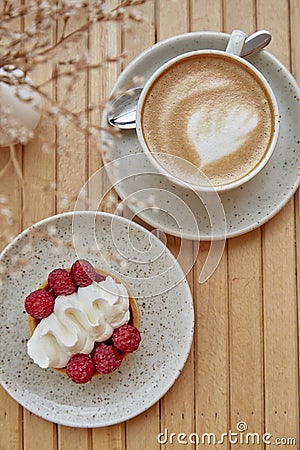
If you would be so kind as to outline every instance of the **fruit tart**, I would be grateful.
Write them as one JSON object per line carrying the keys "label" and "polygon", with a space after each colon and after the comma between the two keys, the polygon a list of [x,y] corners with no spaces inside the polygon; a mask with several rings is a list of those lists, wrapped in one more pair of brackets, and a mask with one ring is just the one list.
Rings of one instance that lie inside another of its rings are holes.
{"label": "fruit tart", "polygon": [[139,329],[139,313],[137,303],[129,289],[119,278],[105,271],[94,268],[90,262],[83,259],[76,260],[71,268],[60,268],[53,270],[37,290],[31,293],[26,297],[24,306],[27,313],[30,338],[27,344],[27,350],[30,357],[42,368],[53,368],[67,375],[73,382],[81,384],[90,381],[94,376],[111,373],[117,369],[128,354],[137,350],[141,340]]}

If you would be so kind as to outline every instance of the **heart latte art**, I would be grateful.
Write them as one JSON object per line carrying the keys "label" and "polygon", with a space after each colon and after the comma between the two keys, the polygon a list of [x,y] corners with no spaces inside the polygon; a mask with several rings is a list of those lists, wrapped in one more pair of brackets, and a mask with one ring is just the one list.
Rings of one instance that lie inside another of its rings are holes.
{"label": "heart latte art", "polygon": [[217,186],[240,179],[252,170],[261,160],[270,146],[274,125],[274,113],[269,95],[260,79],[236,60],[216,54],[199,54],[181,60],[175,63],[159,76],[150,89],[145,100],[142,116],[143,133],[148,147],[158,161],[167,171],[188,182],[195,184],[203,184],[201,173],[208,177],[213,185]]}

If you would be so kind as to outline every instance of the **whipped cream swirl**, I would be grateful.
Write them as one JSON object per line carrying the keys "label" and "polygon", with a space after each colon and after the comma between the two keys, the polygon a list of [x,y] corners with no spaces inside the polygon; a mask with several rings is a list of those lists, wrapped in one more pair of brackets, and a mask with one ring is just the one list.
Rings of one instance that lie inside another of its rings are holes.
{"label": "whipped cream swirl", "polygon": [[90,354],[96,342],[102,342],[110,338],[114,330],[129,321],[129,295],[124,285],[115,282],[109,275],[104,282],[94,283],[86,287],[79,287],[76,293],[66,296],[57,296],[53,313],[39,323],[28,343],[27,348],[29,356],[42,368],[64,368],[72,355],[79,353]]}

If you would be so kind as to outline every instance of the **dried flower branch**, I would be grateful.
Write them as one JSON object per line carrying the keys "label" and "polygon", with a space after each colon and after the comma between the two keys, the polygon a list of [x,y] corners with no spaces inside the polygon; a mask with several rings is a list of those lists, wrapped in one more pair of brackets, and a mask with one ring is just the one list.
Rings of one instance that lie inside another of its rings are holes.
{"label": "dried flower branch", "polygon": [[[32,99],[36,93],[43,99],[42,115],[50,119],[57,128],[71,126],[96,142],[96,147],[105,157],[108,162],[111,142],[100,142],[101,125],[90,122],[91,112],[99,111],[110,104],[88,104],[80,111],[74,111],[68,102],[50,95],[48,87],[56,84],[59,80],[63,79],[67,94],[71,97],[73,87],[80,75],[101,69],[107,65],[122,62],[126,56],[125,52],[115,55],[107,55],[100,61],[93,61],[84,45],[92,28],[102,22],[118,22],[122,28],[127,30],[143,19],[138,7],[150,0],[125,0],[113,8],[109,8],[105,0],[26,0],[26,4],[18,0],[0,0],[0,84],[15,88],[16,97],[25,103],[32,103]],[[29,130],[16,121],[10,106],[0,104],[0,137],[3,132],[12,139],[24,144],[34,137],[39,137],[41,144],[41,152],[48,153],[52,150],[53,144],[45,141],[44,136],[38,136],[36,131]],[[15,221],[7,198],[0,195],[0,240],[9,243],[13,238],[10,230]],[[30,264],[34,231],[30,231],[31,238],[26,251],[12,262],[9,268],[0,267],[0,281],[10,273],[17,272],[22,266]],[[57,191],[55,180],[43,187],[38,186],[39,191],[52,191],[61,207],[66,207],[75,202],[77,196]],[[4,167],[0,167],[0,178],[5,174],[10,165],[14,167],[16,175],[20,181],[20,185],[24,188],[24,182],[14,147],[10,145],[10,157]],[[108,195],[106,200],[107,204],[102,206],[110,209],[114,208],[116,214],[122,213],[122,206],[115,195]],[[60,248],[74,243],[62,242],[57,238],[55,230],[48,230],[46,238],[52,242],[55,247]],[[32,84],[29,78],[31,74],[40,70],[50,75],[38,84]],[[137,77],[124,87],[124,91],[142,82],[141,78]],[[110,127],[109,131],[116,137],[120,137],[120,132]],[[31,95],[24,97],[21,90],[25,87]],[[23,205],[26,204],[23,189]],[[89,199],[87,199],[87,209],[89,209]],[[152,206],[152,199],[147,206]],[[118,258],[114,254],[110,258]],[[20,24],[19,30],[15,24]],[[115,95],[121,95],[121,90]],[[140,206],[137,200],[136,207]],[[21,69],[15,72],[15,68]],[[131,203],[136,201],[132,198]]]}
{"label": "dried flower branch", "polygon": [[[45,87],[59,78],[67,78],[71,89],[80,72],[85,72],[102,68],[105,64],[123,61],[125,55],[108,56],[102,61],[91,63],[87,51],[74,55],[72,49],[75,43],[85,38],[90,29],[100,22],[117,21],[123,25],[141,20],[140,13],[135,11],[131,8],[144,3],[148,0],[126,0],[113,8],[107,10],[106,1],[92,0],[62,0],[59,4],[44,0],[32,0],[27,5],[16,6],[16,1],[3,1],[0,13],[0,67],[10,74],[0,73],[0,82],[20,88],[25,86],[41,95],[47,105],[43,112],[55,118],[56,125],[66,120],[85,133],[92,135],[91,129],[101,130],[101,126],[81,120],[87,111],[73,112],[65,105],[59,104],[49,95],[45,91]],[[37,85],[32,85],[26,76],[33,71],[37,71],[50,62],[53,69],[48,79]],[[8,120],[2,121],[0,123],[0,130],[20,138],[21,130]],[[27,23],[23,31],[12,30],[11,23],[17,19]],[[77,19],[80,24],[71,31],[67,31],[71,19]],[[52,37],[59,28],[58,35],[56,42],[52,43]],[[32,135],[19,139],[25,144]],[[23,75],[15,74],[14,69],[16,67],[21,70]],[[90,112],[92,107],[87,107]]]}

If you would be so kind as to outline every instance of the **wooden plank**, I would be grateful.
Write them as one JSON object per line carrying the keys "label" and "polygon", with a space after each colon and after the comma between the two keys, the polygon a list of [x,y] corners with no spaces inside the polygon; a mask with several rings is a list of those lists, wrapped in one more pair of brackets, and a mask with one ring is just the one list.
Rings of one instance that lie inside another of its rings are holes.
{"label": "wooden plank", "polygon": [[298,0],[290,0],[290,15],[291,37],[291,70],[294,76],[299,84],[300,74],[300,57],[297,46],[299,42],[300,36],[299,21],[300,23],[300,6]]}
{"label": "wooden plank", "polygon": [[[127,56],[124,65],[126,65],[135,57],[144,50],[152,45],[155,41],[155,28],[154,24],[155,18],[154,12],[155,2],[151,0],[133,10],[140,13],[139,14],[142,19],[141,23],[136,23],[129,29],[123,31],[122,38],[123,46],[122,51],[126,51]],[[153,407],[144,413],[126,423],[126,448],[133,450],[137,450],[149,447],[149,439],[151,439],[151,443],[153,450],[158,449],[159,445],[156,440],[156,437],[159,432],[159,403],[157,402]]]}
{"label": "wooden plank", "polygon": [[[165,430],[168,430],[169,439],[172,432],[178,434],[183,433],[187,436],[183,440],[187,440],[190,435],[195,432],[196,427],[195,420],[195,371],[194,346],[193,344],[188,358],[183,370],[173,386],[161,400],[161,410],[160,433],[164,433]],[[183,255],[184,261],[180,261],[181,265],[192,269],[187,275],[187,279],[193,295],[194,270],[193,272],[193,249],[194,245],[191,240],[190,242],[185,242],[185,255]],[[167,244],[170,251],[175,255],[180,250],[181,240],[167,235]],[[171,444],[169,440],[166,444],[161,446],[161,449],[180,449],[182,445],[176,437]]]}
{"label": "wooden plank", "polygon": [[[87,177],[87,137],[85,133],[69,123],[58,127],[57,132],[57,212],[63,212],[73,210],[77,196]],[[76,78],[72,77],[70,86],[70,78],[66,77],[57,78],[57,98],[58,104],[67,108],[70,112],[78,114],[86,110],[87,106],[87,96],[88,92],[87,83],[87,70],[77,71]],[[87,34],[83,34],[81,38],[72,43],[71,50],[69,53],[65,52],[65,59],[83,55],[88,47],[88,38]],[[67,25],[65,33],[69,33],[86,21],[88,17],[81,17],[75,16],[70,19]],[[62,31],[62,23],[58,22],[58,40]],[[86,120],[86,114],[80,114],[80,119]],[[68,68],[64,66],[60,71],[64,71]],[[76,74],[74,68],[72,73]]]}
{"label": "wooden plank", "polygon": [[[263,228],[263,274],[264,284],[263,289],[264,299],[265,369],[265,396],[266,400],[265,409],[266,413],[265,422],[266,430],[276,436],[288,436],[298,438],[299,429],[298,424],[299,411],[298,398],[298,366],[296,362],[298,357],[296,297],[295,252],[295,228],[294,203],[292,199],[285,208]],[[290,64],[289,13],[289,1],[266,1],[258,0],[258,27],[271,30],[273,37],[271,50],[288,68]]]}
{"label": "wooden plank", "polygon": [[[197,284],[202,267],[207,255],[209,247],[209,243],[201,243],[200,251],[196,262],[195,283],[195,319],[196,323],[195,334],[195,375],[196,409],[196,431],[200,436],[204,433],[215,433],[218,437],[229,429],[230,406],[229,401],[229,363],[228,324],[227,263],[227,250],[225,251],[218,267],[210,279],[202,285]],[[219,446],[212,446],[212,448],[230,448],[226,442]]]}
{"label": "wooden plank", "polygon": [[[58,126],[57,133],[57,212],[64,212],[73,209],[77,196],[87,177],[87,136],[84,132],[77,129],[72,125]],[[80,113],[87,109],[88,88],[87,79],[87,71],[84,70],[77,73],[76,79],[72,78],[72,87],[70,92],[70,79],[63,77],[57,79],[57,98],[58,104],[67,108],[73,113]],[[68,427],[58,425],[58,450],[72,450],[76,449],[85,450],[89,450],[90,432],[88,429],[71,429]],[[65,58],[73,58],[84,54],[88,47],[88,34],[83,34],[81,38],[72,43],[71,50],[68,55],[65,51]],[[70,19],[64,33],[69,33],[80,26],[88,20],[88,17],[83,15],[82,17],[75,16]],[[58,21],[57,39],[60,38],[62,31],[62,23]],[[79,114],[82,119],[86,119],[86,114]],[[65,71],[67,67],[64,67],[60,70]]]}
{"label": "wooden plank", "polygon": [[[263,337],[261,255],[261,233],[259,229],[242,237],[228,240],[228,264],[229,290],[230,344],[230,374],[231,416],[231,429],[236,431],[236,426],[239,421],[247,422],[249,432],[264,433],[264,396],[263,373],[264,367],[263,362]],[[259,445],[253,445],[253,448],[263,448],[263,442]]]}
{"label": "wooden plank", "polygon": [[92,446],[91,450],[110,450],[112,449],[117,450],[121,450],[125,449],[125,423],[114,425],[108,427],[96,428],[92,430]]}
{"label": "wooden plank", "polygon": [[[28,143],[24,148],[23,159],[23,170],[25,186],[24,195],[23,227],[27,227],[39,220],[48,216],[55,214],[55,194],[54,189],[49,188],[55,177],[56,158],[55,153],[55,141],[56,135],[54,123],[50,122],[46,114],[43,114],[36,130],[36,138]],[[53,424],[24,410],[24,446],[29,450],[37,448],[44,449],[56,447],[56,425]],[[34,68],[29,74],[34,83],[38,85],[43,83],[51,78],[52,70],[52,64],[48,63]],[[55,83],[50,81],[43,89],[46,95],[55,98]],[[49,152],[43,152],[42,147],[45,142],[49,147]],[[55,42],[55,29],[50,36],[51,42]],[[43,105],[46,109],[49,104],[43,97]],[[25,26],[29,24],[32,18],[30,17],[25,20]],[[36,433],[37,428],[40,432]]]}
{"label": "wooden plank", "polygon": [[158,41],[169,38],[174,35],[185,33],[189,31],[189,0],[174,0],[170,1],[158,0],[157,3],[157,20],[156,24],[157,28],[157,39]]}
{"label": "wooden plank", "polygon": [[191,31],[222,31],[222,24],[223,20],[222,11],[222,0],[210,0],[209,2],[204,0],[190,0],[190,17]]}
{"label": "wooden plank", "polygon": [[[7,166],[10,156],[10,150],[7,148],[0,148],[0,173],[6,166],[7,168],[0,178],[0,195],[1,199],[0,210],[0,244],[1,250],[22,230],[22,191],[20,182],[12,163]],[[22,421],[23,419],[23,408],[7,394],[4,389],[0,386],[0,449],[5,450],[8,448],[12,450],[18,450],[22,447],[23,435]],[[6,25],[12,30],[19,31],[22,25],[20,19],[16,18]],[[15,150],[17,163],[22,169],[22,152],[23,150],[21,145],[16,145]],[[15,5],[18,6],[21,2],[16,0]]]}
{"label": "wooden plank", "polygon": [[135,57],[150,46],[155,42],[155,29],[154,0],[147,0],[145,4],[134,8],[134,11],[139,12],[142,21],[134,23],[135,24],[126,30],[126,27],[122,35],[122,39],[123,47],[122,51],[126,53],[127,56],[124,63],[124,67],[126,65]]}
{"label": "wooden plank", "polygon": [[38,449],[45,450],[56,450],[57,436],[57,427],[56,425],[41,418],[25,410],[24,411],[24,448],[27,450],[34,450]]}
{"label": "wooden plank", "polygon": [[69,427],[63,426],[58,426],[58,449],[61,450],[86,450],[84,449],[91,450],[91,430],[78,428]]}
{"label": "wooden plank", "polygon": [[247,2],[238,0],[227,0],[224,4],[224,31],[230,33],[235,29],[241,29],[248,34],[253,33],[256,29],[256,15],[255,0],[248,0]]}
{"label": "wooden plank", "polygon": [[[113,58],[121,53],[121,25],[117,22],[100,22],[91,28],[89,35],[89,52],[92,65],[103,61],[108,57]],[[91,123],[100,124],[103,106],[115,82],[120,71],[121,66],[120,62],[106,63],[100,70],[91,71],[89,75],[89,100],[92,105],[100,105],[100,108],[93,110],[90,114]],[[96,428],[92,430],[92,450],[122,450],[125,446],[125,425],[123,423],[108,427],[100,428]],[[99,205],[104,194],[109,191],[113,195],[109,189],[110,183],[105,173],[101,169],[101,175],[93,177],[93,181],[90,186],[89,193],[89,199],[98,202]],[[89,178],[103,166],[101,156],[101,152],[94,141],[95,140],[89,139]],[[108,0],[106,4],[107,11],[117,6],[119,2],[118,0]],[[101,210],[112,212],[106,204],[101,205]],[[117,201],[117,194],[112,197]]]}
{"label": "wooden plank", "polygon": [[[194,414],[194,349],[192,348],[187,362],[179,378],[170,390],[161,401],[161,415],[160,432],[164,432],[166,428],[169,434],[173,432],[178,433],[182,432],[189,435],[195,431]],[[171,2],[167,2],[160,0],[157,4],[157,36],[159,41],[167,38],[173,35],[184,33],[189,31],[189,2],[180,0],[175,0]],[[180,264],[182,264],[188,268],[193,268],[193,242],[185,242],[186,251]],[[167,245],[169,249],[176,257],[181,248],[182,241],[178,238],[167,236]],[[176,449],[181,447],[182,444],[175,440],[172,444],[168,443],[160,447],[163,449],[172,448]],[[188,281],[193,291],[193,270],[191,270],[188,276]]]}
{"label": "wooden plank", "polygon": [[[231,418],[230,429],[235,430],[238,422],[243,421],[247,424],[249,432],[264,433],[264,422],[263,347],[262,296],[261,259],[261,229],[252,232],[228,241],[228,269],[229,291],[229,309],[230,331],[229,335],[230,355],[230,404]],[[235,29],[243,29],[248,35],[256,30],[256,14],[255,1],[241,2],[237,0],[227,0],[224,6],[224,30],[229,33]],[[265,445],[261,443],[251,447],[261,449]],[[248,388],[240,388],[245,385]]]}
{"label": "wooden plank", "polygon": [[[294,76],[300,85],[300,57],[299,53],[298,44],[300,40],[300,30],[299,26],[300,20],[300,6],[299,1],[295,0],[290,0],[290,15],[291,37],[291,69]],[[300,354],[299,356],[300,340],[299,326],[300,320],[300,250],[300,191],[298,188],[298,192],[295,195],[295,218],[296,236],[295,234],[296,242],[296,257],[297,289],[298,315],[298,367],[300,372]]]}
{"label": "wooden plank", "polygon": [[[114,58],[121,54],[121,24],[117,22],[108,21],[110,22],[101,22],[93,26],[90,31],[89,38],[89,51],[91,64],[98,64],[104,61],[108,58]],[[89,75],[89,100],[90,104],[97,106],[90,114],[90,119],[91,123],[100,125],[103,108],[113,86],[116,81],[121,69],[121,61],[105,63],[101,69],[91,71]],[[102,198],[108,191],[112,197],[114,206],[117,201],[118,196],[110,190],[110,183],[104,170],[100,170],[103,166],[101,155],[102,147],[99,149],[93,138],[89,138],[89,154],[88,152],[89,163],[88,172],[90,177],[100,169],[99,175],[95,175],[92,182],[89,187],[89,200],[96,201],[99,206]],[[105,4],[108,11],[114,8],[119,4],[119,0],[108,0]],[[100,209],[109,212],[113,212],[115,208],[103,203]]]}
{"label": "wooden plank", "polygon": [[[0,179],[0,194],[1,198],[0,211],[0,228],[1,232],[0,241],[1,251],[8,244],[10,240],[16,236],[22,229],[22,200],[21,187],[17,175],[11,163],[4,174]],[[22,443],[22,426],[23,410],[1,386],[0,388],[0,450],[6,450],[8,443],[11,450],[19,450]],[[10,153],[8,148],[0,148],[0,170],[9,162]],[[22,146],[18,145],[16,149],[17,160],[22,168]],[[13,218],[13,223],[10,223],[10,218]]]}
{"label": "wooden plank", "polygon": [[257,25],[258,29],[266,29],[272,34],[272,41],[268,46],[268,50],[281,60],[282,63],[289,67],[290,63],[289,33],[289,21],[288,17],[289,7],[289,0],[269,0],[265,1],[261,0],[257,0]]}
{"label": "wooden plank", "polygon": [[[219,436],[228,430],[230,413],[229,394],[229,368],[228,319],[227,248],[225,250],[219,266],[209,280],[199,286],[198,281],[201,269],[208,254],[210,243],[201,243],[195,266],[194,288],[195,320],[196,324],[195,333],[195,371],[196,426],[195,430],[200,437],[204,433],[214,433]],[[209,2],[202,0],[191,0],[191,31],[222,31],[223,23],[222,2],[217,0]],[[229,449],[228,442],[218,445],[210,445],[211,448]]]}

